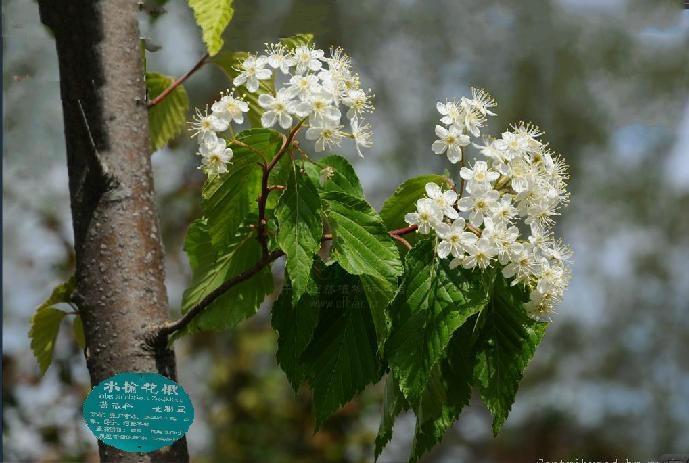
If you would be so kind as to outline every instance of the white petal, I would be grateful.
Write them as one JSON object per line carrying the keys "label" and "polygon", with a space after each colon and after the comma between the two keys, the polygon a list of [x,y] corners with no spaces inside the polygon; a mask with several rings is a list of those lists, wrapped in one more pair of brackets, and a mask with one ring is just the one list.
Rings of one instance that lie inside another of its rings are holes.
{"label": "white petal", "polygon": [[461,148],[456,148],[458,149],[452,149],[448,150],[447,155],[449,161],[453,164],[455,164],[460,161],[462,157],[462,153]]}
{"label": "white petal", "polygon": [[273,103],[274,103],[275,99],[272,95],[266,93],[264,94],[260,94],[258,97],[258,102],[261,107],[266,108],[270,107]]}
{"label": "white petal", "polygon": [[406,213],[404,217],[405,222],[409,224],[417,224],[418,222],[419,217],[418,213]]}
{"label": "white petal", "polygon": [[448,134],[448,130],[443,127],[439,125],[435,125],[435,132],[436,136],[442,140],[446,138]]}
{"label": "white petal", "polygon": [[275,124],[276,120],[276,113],[273,111],[266,111],[261,118],[261,123],[264,128],[268,128],[273,126]]}
{"label": "white petal", "polygon": [[436,140],[432,145],[432,151],[436,154],[443,154],[447,148],[447,146],[445,142],[441,140]]}
{"label": "white petal", "polygon": [[435,183],[431,182],[430,182],[425,185],[425,190],[427,194],[430,198],[437,198],[441,196],[442,194],[441,188]]}
{"label": "white petal", "polygon": [[283,112],[280,116],[279,119],[280,126],[284,129],[288,129],[291,127],[292,123],[292,117],[288,114]]}
{"label": "white petal", "polygon": [[443,259],[445,258],[450,254],[451,250],[451,246],[449,242],[447,241],[443,241],[438,245],[437,250],[438,256]]}
{"label": "white petal", "polygon": [[245,86],[248,91],[252,93],[256,92],[258,90],[259,84],[258,80],[255,76],[251,76],[253,77],[247,79]]}
{"label": "white petal", "polygon": [[459,200],[457,204],[460,211],[465,211],[470,210],[473,206],[474,202],[473,198],[468,197],[464,197]]}

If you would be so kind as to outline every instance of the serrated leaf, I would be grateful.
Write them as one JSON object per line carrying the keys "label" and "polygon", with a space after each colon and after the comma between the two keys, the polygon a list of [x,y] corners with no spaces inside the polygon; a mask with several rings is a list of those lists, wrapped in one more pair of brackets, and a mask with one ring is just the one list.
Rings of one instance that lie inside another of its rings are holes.
{"label": "serrated leaf", "polygon": [[305,172],[319,188],[322,193],[329,192],[340,192],[345,193],[360,199],[365,200],[362,188],[359,180],[353,168],[346,159],[338,155],[330,155],[316,162],[309,160],[305,160],[300,163]]}
{"label": "serrated leaf", "polygon": [[[193,276],[191,285],[184,293],[181,312],[185,313],[201,301],[209,294],[227,280],[254,266],[261,256],[261,248],[254,235],[246,229],[230,243],[220,250],[213,246],[207,226],[203,220],[197,220],[190,225],[185,244],[185,250],[189,256]],[[184,334],[200,331],[229,329],[247,317],[255,313],[266,296],[272,292],[273,288],[272,274],[268,266],[249,279],[234,286],[225,292],[212,303],[185,328]]]}
{"label": "serrated leaf", "polygon": [[392,280],[402,273],[402,267],[397,248],[387,232],[380,217],[366,201],[341,192],[332,191],[324,193],[322,197],[325,207],[324,211],[332,230],[333,240],[332,257],[348,272],[355,275],[365,274],[384,280]]}
{"label": "serrated leaf", "polygon": [[56,286],[49,297],[42,303],[41,303],[32,317],[30,324],[30,330],[28,334],[31,341],[31,347],[35,357],[40,367],[41,375],[45,374],[52,361],[54,346],[59,329],[60,322],[67,313],[54,307],[55,304],[71,302],[71,297],[76,285],[76,280],[73,274],[67,281]]}
{"label": "serrated leaf", "polygon": [[322,175],[320,184],[322,191],[338,191],[346,193],[357,198],[364,199],[364,194],[358,177],[354,169],[346,159],[338,155],[331,155],[323,158],[318,161],[318,165],[322,168],[332,168],[332,173],[328,176]]}
{"label": "serrated leaf", "polygon": [[[258,90],[253,93],[246,91],[237,93],[247,102],[249,109],[247,116],[252,127],[261,127],[261,120],[264,110],[258,103],[258,95],[266,93],[271,94],[275,94],[274,76],[269,79],[260,80]],[[230,83],[238,75],[241,64],[248,57],[248,52],[219,52],[211,61],[222,69],[227,76]]]}
{"label": "serrated leaf", "polygon": [[297,171],[296,165],[292,168],[286,187],[275,210],[275,215],[278,221],[278,232],[277,243],[287,256],[286,266],[292,286],[292,294],[295,304],[303,294],[307,287],[315,254],[318,252],[323,231],[320,208],[321,206],[319,194],[309,177]]}
{"label": "serrated leaf", "polygon": [[528,296],[519,286],[511,286],[499,272],[495,279],[490,302],[482,315],[482,326],[476,342],[477,362],[474,374],[481,398],[493,416],[493,431],[496,435],[507,418],[524,372],[545,332],[548,323],[535,321],[528,316],[522,305],[528,300]]}
{"label": "serrated leaf", "polygon": [[[416,211],[416,201],[426,195],[425,189],[425,185],[430,182],[434,182],[444,188],[450,187],[449,178],[438,175],[423,175],[409,179],[400,185],[395,191],[384,203],[380,213],[380,216],[388,230],[394,230],[405,227],[409,225],[404,220],[405,214]],[[416,234],[405,235],[405,239],[412,244],[417,240]]]}
{"label": "serrated leaf", "polygon": [[241,132],[236,138],[252,148],[233,145],[234,155],[228,173],[209,179],[203,187],[202,198],[202,208],[207,221],[208,230],[214,247],[220,249],[228,242],[232,241],[240,226],[248,215],[257,212],[257,199],[260,194],[261,188],[262,169],[259,164],[263,163],[263,159],[256,151],[261,152],[267,161],[273,158],[283,140],[277,132],[267,129],[251,129]]}
{"label": "serrated leaf", "polygon": [[[149,108],[148,113],[151,150],[156,151],[167,145],[173,139],[181,133],[185,126],[189,104],[189,100],[185,88],[180,84],[160,102]],[[154,72],[146,72],[146,84],[149,101],[153,100],[173,83],[173,78]]]}
{"label": "serrated leaf", "polygon": [[415,411],[417,418],[415,434],[410,459],[410,463],[416,462],[422,455],[441,441],[445,434],[453,425],[463,408],[469,403],[471,396],[472,374],[475,359],[473,355],[473,346],[475,339],[472,332],[475,324],[476,315],[474,315],[455,332],[447,350],[447,358],[434,367],[423,394],[419,405]]}
{"label": "serrated leaf", "polygon": [[317,324],[319,311],[318,298],[308,294],[304,295],[298,304],[293,304],[292,289],[287,280],[285,286],[277,301],[273,304],[271,321],[273,328],[279,333],[276,360],[283,370],[294,389],[296,391],[305,378],[304,367],[300,360],[301,356],[311,339]]}
{"label": "serrated leaf", "polygon": [[371,312],[377,338],[379,351],[381,352],[390,330],[391,321],[387,311],[388,306],[394,297],[398,289],[396,276],[388,279],[384,279],[364,274],[360,278]]}
{"label": "serrated leaf", "polygon": [[414,407],[418,405],[433,368],[444,357],[446,348],[453,334],[469,317],[483,308],[489,299],[486,289],[477,275],[462,269],[450,269],[448,260],[439,259],[430,240],[422,240],[407,255],[405,261],[405,278],[403,286],[391,306],[391,311],[394,315],[392,329],[385,347],[385,353],[391,368],[400,383],[400,387],[406,398]]}
{"label": "serrated leaf", "polygon": [[375,440],[375,461],[376,461],[391,438],[395,419],[399,414],[408,409],[408,405],[402,393],[399,389],[399,384],[393,374],[389,374],[386,379],[383,403],[383,408],[378,433]]}
{"label": "serrated leaf", "polygon": [[39,364],[41,375],[45,374],[52,361],[54,348],[61,320],[66,316],[66,312],[51,306],[40,306],[32,317],[30,325],[29,337],[31,340],[31,348]]}
{"label": "serrated leaf", "polygon": [[73,323],[73,332],[75,340],[78,346],[83,350],[86,345],[84,329],[82,320],[80,315],[75,315]]}
{"label": "serrated leaf", "polygon": [[293,50],[300,46],[306,45],[310,45],[312,43],[314,36],[310,33],[303,33],[301,34],[296,34],[292,36],[286,37],[279,39],[279,42],[283,44],[288,50]]}
{"label": "serrated leaf", "polygon": [[317,429],[330,415],[364,389],[367,384],[376,382],[382,374],[382,368],[376,353],[376,336],[369,308],[359,280],[356,276],[350,275],[336,263],[327,267],[319,266],[319,272],[314,272],[319,290],[315,302],[319,310],[319,321],[311,341],[301,358],[310,384],[312,388]]}
{"label": "serrated leaf", "polygon": [[202,30],[202,37],[210,56],[216,55],[220,50],[224,43],[222,37],[223,33],[233,17],[234,11],[232,5],[234,0],[188,0],[189,5],[193,11],[196,22]]}

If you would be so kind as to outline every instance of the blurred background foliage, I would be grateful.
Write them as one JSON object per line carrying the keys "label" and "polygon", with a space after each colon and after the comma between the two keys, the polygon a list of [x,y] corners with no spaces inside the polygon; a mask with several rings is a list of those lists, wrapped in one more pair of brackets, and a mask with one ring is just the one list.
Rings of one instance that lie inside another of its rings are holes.
{"label": "blurred background foliage", "polygon": [[[258,50],[267,41],[300,32],[313,32],[319,46],[342,45],[352,56],[365,86],[374,89],[377,110],[372,120],[377,142],[363,161],[349,151],[367,195],[376,208],[408,176],[445,170],[448,164],[431,153],[436,101],[466,95],[470,84],[488,89],[500,103],[491,127],[496,134],[511,121],[532,120],[547,132],[546,138],[572,165],[572,203],[560,222],[560,233],[574,246],[576,259],[571,288],[526,376],[511,415],[499,438],[491,438],[488,413],[477,403],[468,409],[426,462],[514,462],[575,458],[647,459],[663,453],[689,451],[689,358],[686,354],[689,325],[689,17],[679,0],[462,0],[236,1],[236,14],[225,35],[226,50]],[[90,387],[84,361],[66,323],[58,340],[55,363],[41,381],[26,338],[30,315],[54,284],[68,277],[74,266],[57,64],[53,40],[39,20],[37,3],[29,0],[3,0],[4,124],[3,155],[3,439],[6,461],[96,461],[95,441],[81,421],[81,403]],[[258,316],[228,333],[196,336],[177,342],[179,380],[195,401],[196,420],[188,436],[193,462],[370,462],[381,405],[381,384],[370,388],[314,434],[307,389],[294,393],[274,360],[275,343],[267,300]],[[166,272],[172,310],[176,312],[190,273],[181,246],[187,224],[198,215],[200,177],[192,143],[184,136],[152,156],[167,258]],[[161,48],[147,56],[148,69],[174,76],[182,75],[204,53],[199,32],[184,1],[145,1],[147,10],[163,6],[164,14],[141,13],[142,35]],[[193,107],[208,104],[228,83],[221,71],[207,65],[186,83]],[[405,462],[415,424],[411,416],[401,416],[381,462]]]}

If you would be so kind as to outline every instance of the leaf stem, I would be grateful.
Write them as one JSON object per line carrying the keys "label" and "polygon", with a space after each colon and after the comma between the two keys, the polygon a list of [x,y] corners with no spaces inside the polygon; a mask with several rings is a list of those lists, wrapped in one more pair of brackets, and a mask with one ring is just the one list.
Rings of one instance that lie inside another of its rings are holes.
{"label": "leaf stem", "polygon": [[164,90],[152,100],[148,102],[147,107],[149,109],[158,104],[163,100],[173,91],[204,65],[209,57],[209,53],[205,53],[201,58],[189,71],[180,77],[176,80],[168,87]]}

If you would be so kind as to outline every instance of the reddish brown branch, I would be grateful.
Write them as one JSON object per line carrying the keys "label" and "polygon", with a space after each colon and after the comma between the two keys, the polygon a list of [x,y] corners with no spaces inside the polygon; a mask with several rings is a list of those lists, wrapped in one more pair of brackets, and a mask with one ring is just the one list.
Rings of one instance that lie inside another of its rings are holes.
{"label": "reddish brown branch", "polygon": [[163,100],[173,91],[204,65],[209,57],[208,53],[204,54],[200,60],[186,73],[173,82],[173,83],[162,92],[158,95],[152,100],[148,102],[147,107],[149,109],[158,104]]}
{"label": "reddish brown branch", "polygon": [[415,225],[410,225],[412,226],[405,227],[390,231],[387,233],[391,236],[399,236],[411,233],[417,230],[419,226]]}

